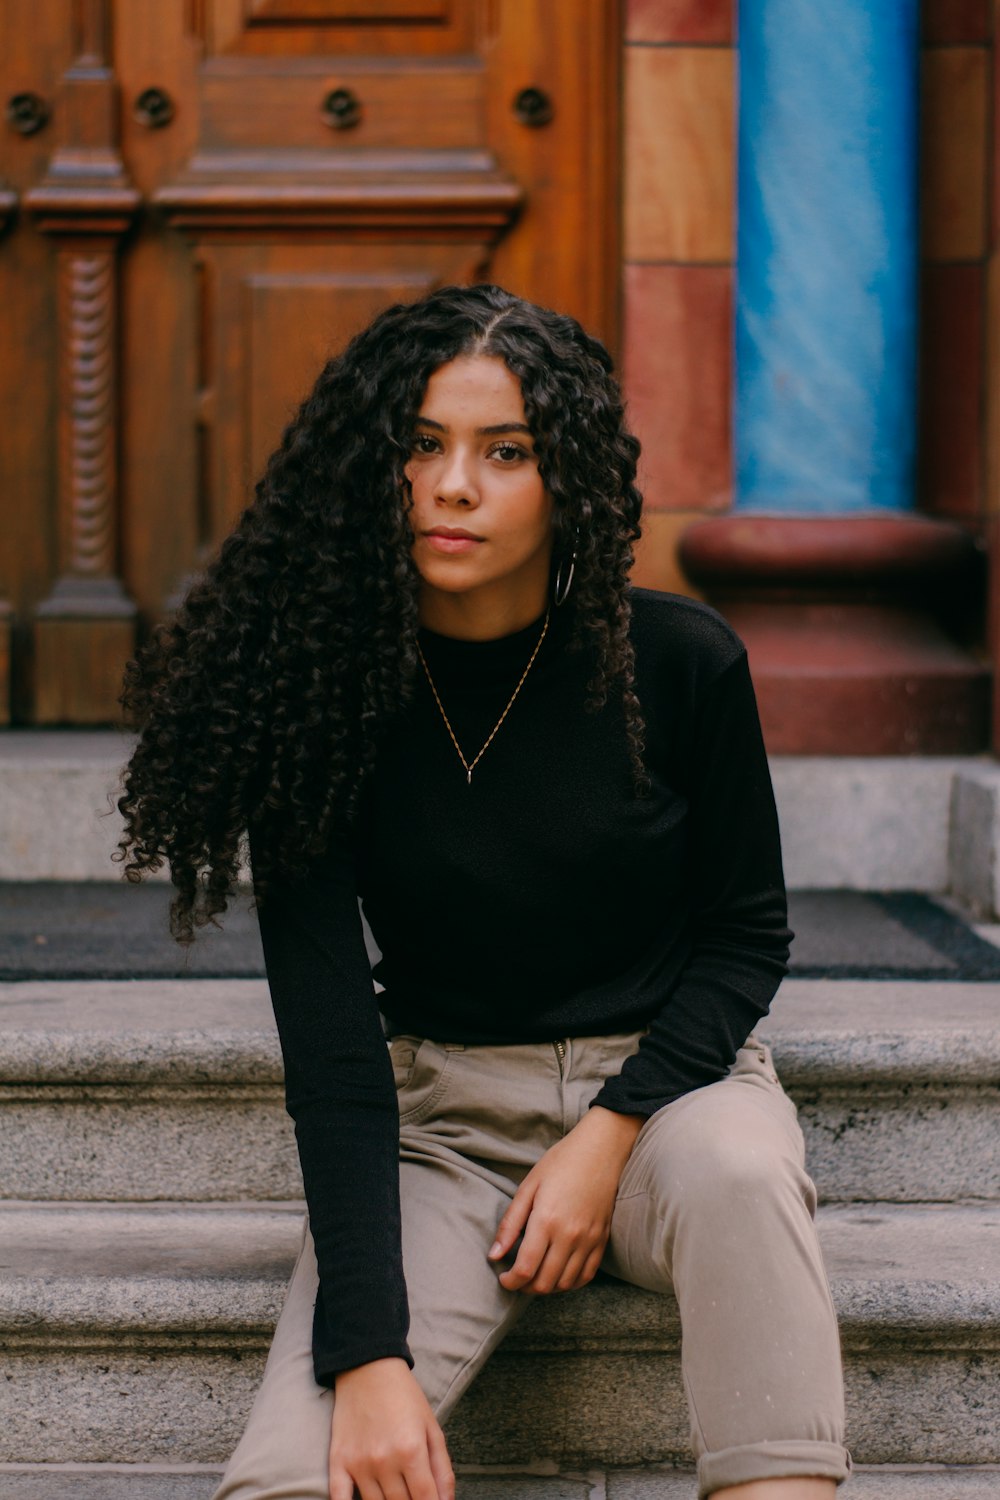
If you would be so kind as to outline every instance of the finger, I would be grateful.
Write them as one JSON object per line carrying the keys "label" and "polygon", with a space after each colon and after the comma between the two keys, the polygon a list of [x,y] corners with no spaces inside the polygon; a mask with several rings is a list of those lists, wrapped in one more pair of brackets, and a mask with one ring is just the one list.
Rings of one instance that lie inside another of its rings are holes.
{"label": "finger", "polygon": [[[355,1492],[364,1500],[385,1500],[385,1495],[381,1485],[370,1471],[359,1466],[357,1474],[353,1475],[342,1465],[336,1465],[338,1474],[346,1477],[349,1487],[346,1492],[338,1486],[336,1500],[354,1500]],[[331,1461],[330,1474],[331,1495],[333,1495],[334,1475],[335,1466]],[[407,1500],[404,1494],[401,1500]]]}
{"label": "finger", "polygon": [[439,1426],[435,1423],[428,1433],[428,1447],[430,1467],[437,1491],[438,1500],[454,1500],[455,1492],[455,1477],[444,1436]]}
{"label": "finger", "polygon": [[568,1252],[567,1248],[550,1245],[531,1280],[521,1290],[534,1295],[547,1295],[554,1291],[567,1263]]}
{"label": "finger", "polygon": [[[390,1475],[387,1471],[382,1477],[381,1490],[384,1500],[411,1500],[411,1496],[415,1493],[408,1485],[402,1472]],[[433,1496],[428,1499],[433,1500]]]}
{"label": "finger", "polygon": [[382,1475],[382,1495],[385,1500],[437,1500],[435,1495],[428,1487],[432,1482],[427,1474],[427,1482],[422,1488],[416,1476],[407,1471],[394,1476]]}
{"label": "finger", "polygon": [[530,1214],[535,1192],[535,1183],[528,1177],[518,1188],[498,1227],[495,1240],[488,1253],[489,1259],[500,1259],[507,1255],[524,1229]]}
{"label": "finger", "polygon": [[554,1292],[567,1292],[575,1289],[580,1282],[580,1278],[587,1259],[588,1252],[586,1248],[573,1252],[566,1261],[564,1267],[553,1288]]}
{"label": "finger", "polygon": [[355,1487],[353,1478],[342,1465],[336,1464],[331,1458],[329,1473],[329,1490],[330,1500],[353,1500]]}
{"label": "finger", "polygon": [[394,1486],[391,1495],[386,1485],[386,1500],[439,1500],[436,1481],[432,1471],[428,1447],[424,1445],[418,1459],[407,1463],[401,1476],[401,1484],[398,1494]]}
{"label": "finger", "polygon": [[520,1247],[513,1265],[499,1276],[500,1284],[508,1290],[520,1290],[530,1282],[541,1265],[550,1245],[548,1234],[538,1222],[537,1215],[533,1215],[528,1221]]}
{"label": "finger", "polygon": [[594,1249],[586,1259],[582,1273],[578,1280],[576,1289],[588,1284],[596,1275],[602,1263],[606,1246],[606,1242]]}

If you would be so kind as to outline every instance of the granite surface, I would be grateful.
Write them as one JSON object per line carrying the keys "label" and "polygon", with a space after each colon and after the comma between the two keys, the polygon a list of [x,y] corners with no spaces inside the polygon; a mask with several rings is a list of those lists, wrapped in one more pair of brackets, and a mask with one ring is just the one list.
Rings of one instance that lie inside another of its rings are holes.
{"label": "granite surface", "polygon": [[[0,1197],[40,1200],[300,1198],[301,1182],[290,1123],[284,1110],[280,1054],[265,982],[223,981],[28,982],[0,987]],[[895,1202],[1000,1197],[1000,1154],[995,1145],[1000,1083],[1000,984],[802,980],[788,978],[757,1032],[771,1043],[782,1080],[799,1106],[810,1169],[826,1201],[880,1198]]]}
{"label": "granite surface", "polygon": [[[91,1343],[104,1334],[118,1345],[139,1348],[166,1335],[197,1341],[199,1335],[245,1334],[266,1345],[301,1236],[302,1213],[300,1205],[46,1205],[0,1204],[0,1334],[9,1345],[71,1348],[74,1334]],[[820,1210],[818,1224],[846,1348],[863,1352],[918,1344],[921,1349],[1000,1350],[1000,1205],[828,1205]],[[679,1336],[674,1299],[603,1278],[578,1296],[540,1299],[509,1336],[506,1346],[526,1352],[675,1352]]]}
{"label": "granite surface", "polygon": [[[771,762],[787,876],[790,886],[943,891],[952,883],[949,850],[952,787],[957,773],[979,776],[991,768],[987,757],[776,757]],[[107,879],[117,871],[109,858],[119,836],[118,773],[129,753],[131,738],[116,731],[16,730],[0,733],[0,880]]]}
{"label": "granite surface", "polygon": [[[210,1500],[221,1471],[217,1468],[156,1470],[155,1466],[44,1466],[11,1468],[0,1464],[0,1491],[6,1500]],[[538,1476],[523,1472],[457,1473],[457,1500],[696,1500],[696,1482],[691,1471],[653,1466]],[[923,1466],[918,1468],[887,1466],[876,1469],[857,1467],[847,1485],[837,1493],[845,1500],[994,1500],[1000,1490],[1000,1468]]]}
{"label": "granite surface", "polygon": [[988,919],[1000,915],[1000,765],[993,761],[986,765],[969,766],[954,777],[949,828],[949,885],[952,892],[967,908]]}
{"label": "granite surface", "polygon": [[[275,1082],[281,1079],[280,1054],[265,980],[51,981],[0,982],[0,1081],[23,1083],[64,1082]],[[1000,984],[945,981],[794,979],[783,979],[768,1015],[757,1026],[758,1035],[772,1043],[785,1083],[894,1080],[996,1083],[1000,1077]]]}

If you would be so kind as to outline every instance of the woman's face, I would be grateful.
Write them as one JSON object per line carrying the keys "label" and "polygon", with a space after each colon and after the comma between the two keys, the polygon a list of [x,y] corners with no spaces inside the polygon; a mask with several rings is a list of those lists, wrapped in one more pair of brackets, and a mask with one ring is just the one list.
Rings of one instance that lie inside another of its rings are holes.
{"label": "woman's face", "polygon": [[409,517],[414,536],[412,555],[427,593],[476,596],[486,605],[541,612],[547,596],[552,543],[553,503],[542,482],[526,417],[520,383],[500,358],[476,355],[458,357],[437,369],[429,379],[419,411],[405,473],[411,487],[412,505]]}

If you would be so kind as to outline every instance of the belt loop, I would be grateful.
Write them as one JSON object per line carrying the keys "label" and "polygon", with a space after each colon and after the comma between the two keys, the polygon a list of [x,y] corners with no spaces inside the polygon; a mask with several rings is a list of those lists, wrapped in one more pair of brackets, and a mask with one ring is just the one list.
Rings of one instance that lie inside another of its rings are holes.
{"label": "belt loop", "polygon": [[455,1051],[465,1051],[465,1044],[454,1042],[445,1042],[444,1045],[445,1050],[450,1052]]}

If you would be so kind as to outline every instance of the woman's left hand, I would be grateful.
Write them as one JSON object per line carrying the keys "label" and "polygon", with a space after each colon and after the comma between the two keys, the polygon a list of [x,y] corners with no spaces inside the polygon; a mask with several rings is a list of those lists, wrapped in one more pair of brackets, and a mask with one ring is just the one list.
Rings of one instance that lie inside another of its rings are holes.
{"label": "woman's left hand", "polygon": [[619,1180],[644,1119],[640,1116],[619,1114],[595,1105],[563,1139],[550,1148],[524,1178],[500,1223],[495,1242],[487,1254],[495,1262],[509,1254],[522,1230],[524,1234],[513,1266],[500,1274],[499,1281],[506,1289],[541,1294],[578,1289],[588,1283],[597,1272],[608,1240]]}

